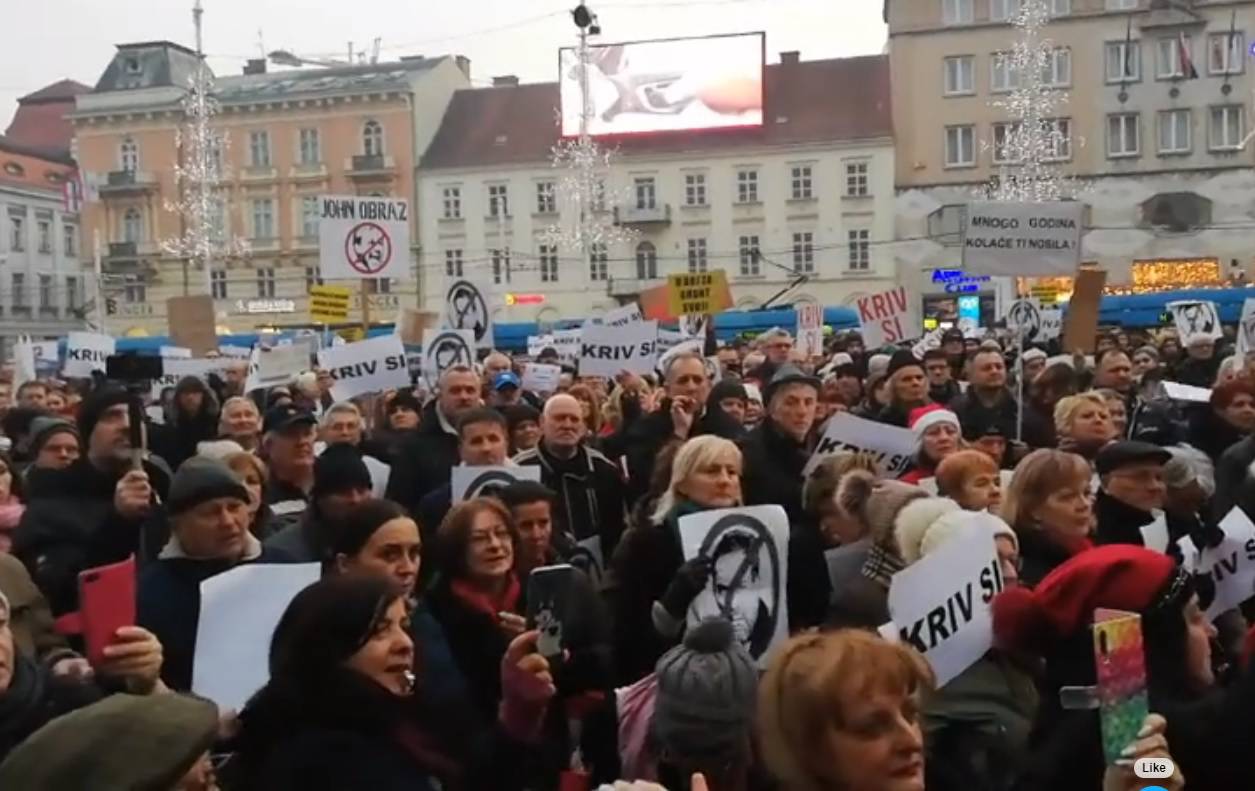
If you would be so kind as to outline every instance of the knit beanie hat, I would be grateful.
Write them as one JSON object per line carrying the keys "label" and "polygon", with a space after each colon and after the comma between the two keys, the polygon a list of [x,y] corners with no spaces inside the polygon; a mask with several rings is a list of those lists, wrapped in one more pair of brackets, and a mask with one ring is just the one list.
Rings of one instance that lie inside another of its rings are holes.
{"label": "knit beanie hat", "polygon": [[917,442],[921,441],[927,430],[933,426],[944,423],[950,423],[957,431],[961,430],[959,418],[955,413],[938,404],[930,404],[925,406],[912,409],[908,416],[908,422]]}
{"label": "knit beanie hat", "polygon": [[250,499],[249,493],[235,472],[220,460],[197,456],[189,459],[180,465],[171,482],[167,502],[167,510],[172,515],[180,514],[198,505],[218,498],[233,497],[247,503]]}
{"label": "knit beanie hat", "polygon": [[347,491],[353,489],[372,489],[372,481],[369,471],[362,458],[360,451],[352,445],[344,444],[335,444],[327,447],[316,459],[314,465],[314,481],[310,496],[315,497]]}
{"label": "knit beanie hat", "polygon": [[1051,644],[1074,636],[1091,624],[1095,608],[1104,608],[1144,613],[1155,605],[1176,599],[1188,589],[1189,576],[1178,571],[1175,561],[1166,554],[1133,545],[1113,544],[1090,549],[1076,555],[1053,570],[1033,589],[1022,587],[1008,589],[995,598],[992,605],[995,642],[1000,647],[1016,651],[1041,653]]}
{"label": "knit beanie hat", "polygon": [[846,512],[860,520],[868,529],[870,538],[878,545],[894,550],[896,555],[895,523],[903,512],[918,501],[930,500],[939,502],[919,505],[920,509],[930,511],[940,508],[957,508],[957,505],[942,498],[931,497],[922,488],[897,481],[879,480],[872,474],[863,470],[854,470],[844,476],[837,488],[836,502]]}
{"label": "knit beanie hat", "polygon": [[0,788],[28,791],[60,791],[88,788],[154,791],[173,788],[203,754],[211,747],[217,735],[218,721],[217,707],[208,701],[181,694],[143,695],[112,694],[99,702],[52,720],[16,747],[0,767]]}
{"label": "knit beanie hat", "polygon": [[879,353],[871,355],[868,359],[868,377],[879,375],[888,376],[888,369],[891,359],[890,355]]}
{"label": "knit beanie hat", "polygon": [[752,657],[735,637],[734,629],[727,620],[714,618],[706,620],[689,630],[682,645],[674,647],[661,657],[656,664],[657,692],[651,728],[655,739],[665,753],[700,764],[715,761],[724,764],[747,752],[753,724],[757,694],[758,672]]}
{"label": "knit beanie hat", "polygon": [[965,530],[974,527],[987,530],[996,538],[1001,537],[1010,539],[1018,554],[1019,545],[1017,535],[1002,519],[988,512],[974,512],[961,509],[956,504],[955,508],[926,514],[916,509],[909,513],[905,513],[898,519],[896,534],[901,557],[907,565],[913,564]]}
{"label": "knit beanie hat", "polygon": [[69,433],[78,438],[78,429],[73,423],[65,419],[53,416],[41,416],[36,418],[31,422],[29,431],[28,454],[33,457],[39,453],[45,443],[58,433]]}
{"label": "knit beanie hat", "polygon": [[713,385],[709,396],[708,403],[716,405],[723,400],[729,398],[736,398],[744,401],[748,401],[745,385],[738,378],[730,377],[721,380]]}
{"label": "knit beanie hat", "polygon": [[129,397],[125,389],[119,387],[106,385],[102,388],[94,391],[85,397],[80,405],[78,415],[78,424],[80,436],[85,443],[89,442],[96,425],[105,411],[116,405],[128,403]]}
{"label": "knit beanie hat", "polygon": [[905,349],[899,349],[893,353],[887,366],[886,374],[891,377],[898,371],[904,368],[911,367],[919,367],[922,371],[922,363],[914,354],[911,350]]}

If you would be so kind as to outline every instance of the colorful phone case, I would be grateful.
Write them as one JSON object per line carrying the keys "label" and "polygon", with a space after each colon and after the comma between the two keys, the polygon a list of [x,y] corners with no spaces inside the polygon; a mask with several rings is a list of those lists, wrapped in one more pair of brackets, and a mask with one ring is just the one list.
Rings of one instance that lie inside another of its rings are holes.
{"label": "colorful phone case", "polygon": [[1098,608],[1093,628],[1098,700],[1104,753],[1107,763],[1111,764],[1121,757],[1121,752],[1135,741],[1148,713],[1144,646],[1140,614]]}

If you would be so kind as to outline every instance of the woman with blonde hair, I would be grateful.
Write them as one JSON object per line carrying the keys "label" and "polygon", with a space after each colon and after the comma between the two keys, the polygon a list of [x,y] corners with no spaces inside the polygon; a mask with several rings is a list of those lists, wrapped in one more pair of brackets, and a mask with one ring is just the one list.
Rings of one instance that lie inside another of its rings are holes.
{"label": "woman with blonde hair", "polygon": [[1090,536],[1094,529],[1092,471],[1085,459],[1075,454],[1053,449],[1037,449],[1024,458],[1015,470],[1001,507],[1001,516],[1019,536],[1022,567],[1020,578],[1023,585],[1034,586],[1052,570],[1071,557],[1093,546]]}
{"label": "woman with blonde hair", "polygon": [[623,536],[609,564],[606,594],[614,617],[617,668],[620,678],[630,683],[651,671],[659,657],[680,639],[688,607],[707,582],[710,567],[703,558],[684,562],[679,530],[680,518],[707,510],[732,507],[741,504],[742,454],[734,442],[712,435],[705,435],[685,441],[673,459],[669,484],[659,498],[648,522],[634,524]]}
{"label": "woman with blonde hair", "polygon": [[1062,398],[1056,405],[1054,411],[1055,428],[1059,438],[1058,448],[1081,456],[1091,463],[1100,449],[1117,437],[1106,400],[1096,390]]}

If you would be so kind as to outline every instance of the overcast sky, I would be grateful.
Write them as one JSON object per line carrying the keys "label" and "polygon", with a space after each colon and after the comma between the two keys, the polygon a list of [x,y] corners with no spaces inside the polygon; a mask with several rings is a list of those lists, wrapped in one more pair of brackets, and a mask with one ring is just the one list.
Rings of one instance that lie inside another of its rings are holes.
{"label": "overcast sky", "polygon": [[[578,0],[205,0],[205,49],[216,74],[238,73],[247,58],[282,47],[303,56],[345,57],[351,40],[359,51],[381,38],[381,60],[408,54],[463,54],[471,58],[475,84],[485,84],[495,75],[516,74],[525,82],[556,80],[557,48],[572,43],[575,29],[567,12]],[[119,43],[166,39],[191,46],[194,40],[190,9],[194,0],[2,0],[5,32],[0,50],[0,132],[12,116],[18,97],[66,77],[94,86]],[[769,63],[778,61],[779,51],[801,50],[803,60],[880,53],[887,35],[881,19],[882,0],[589,0],[603,27],[603,42],[765,30]]]}

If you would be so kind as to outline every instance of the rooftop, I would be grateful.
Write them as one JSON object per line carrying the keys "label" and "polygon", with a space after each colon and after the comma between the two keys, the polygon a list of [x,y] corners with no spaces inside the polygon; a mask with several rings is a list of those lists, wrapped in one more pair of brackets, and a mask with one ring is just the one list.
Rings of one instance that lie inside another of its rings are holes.
{"label": "rooftop", "polygon": [[[886,55],[793,62],[765,66],[764,79],[764,125],[760,128],[657,133],[616,138],[613,144],[626,155],[679,153],[689,151],[884,138],[892,136],[889,63]],[[441,126],[423,160],[423,168],[454,168],[542,162],[551,159],[551,148],[559,138],[559,86],[555,82],[461,90],[454,95]]]}
{"label": "rooftop", "polygon": [[75,96],[91,91],[90,87],[66,78],[20,98],[18,108],[4,135],[10,143],[37,150],[55,158],[69,157],[73,133],[72,127],[65,116],[74,109]]}
{"label": "rooftop", "polygon": [[217,78],[215,82],[215,94],[223,103],[230,103],[286,97],[290,95],[399,90],[407,89],[413,73],[430,70],[444,61],[446,57],[408,59],[404,61],[339,67],[303,69],[252,75],[234,75]]}
{"label": "rooftop", "polygon": [[74,162],[67,157],[51,156],[40,150],[16,142],[5,136],[0,136],[0,187],[13,186],[59,192],[67,179],[71,177],[75,169]]}

